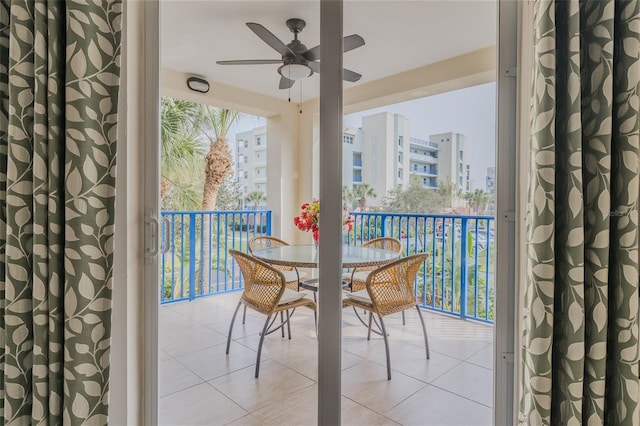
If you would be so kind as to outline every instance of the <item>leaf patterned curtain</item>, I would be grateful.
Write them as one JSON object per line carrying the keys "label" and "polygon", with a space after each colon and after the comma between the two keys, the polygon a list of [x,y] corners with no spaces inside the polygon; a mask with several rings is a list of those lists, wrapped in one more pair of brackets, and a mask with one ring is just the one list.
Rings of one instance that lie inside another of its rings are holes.
{"label": "leaf patterned curtain", "polygon": [[640,40],[640,11],[638,1],[546,1],[535,2],[534,64],[532,97],[530,207],[528,211],[528,261],[524,308],[523,361],[522,393],[519,418],[520,424],[541,425],[613,424],[618,425],[637,424],[638,391],[638,251]]}
{"label": "leaf patterned curtain", "polygon": [[4,424],[107,424],[113,253],[117,102],[120,68],[122,3],[118,0],[87,1],[21,0],[0,0],[0,417]]}

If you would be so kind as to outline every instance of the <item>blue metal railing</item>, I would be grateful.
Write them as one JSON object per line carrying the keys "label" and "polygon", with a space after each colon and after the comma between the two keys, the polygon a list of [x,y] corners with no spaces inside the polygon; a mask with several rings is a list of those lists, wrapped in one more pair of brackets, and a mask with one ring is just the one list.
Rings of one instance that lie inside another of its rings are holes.
{"label": "blue metal railing", "polygon": [[[386,236],[396,237],[402,241],[405,255],[421,252],[429,252],[429,257],[419,272],[414,288],[420,307],[465,318],[470,318],[491,323],[494,319],[495,263],[494,218],[490,216],[471,216],[389,213],[372,213],[354,212],[354,229],[344,237],[347,244],[357,245],[374,238]],[[247,252],[247,243],[254,235],[271,235],[271,211],[162,212],[165,225],[162,232],[169,232],[169,246],[161,258],[162,303],[193,299],[198,297],[243,289],[240,271],[227,252],[231,248]]]}
{"label": "blue metal railing", "polygon": [[429,257],[420,270],[414,285],[414,291],[421,307],[432,310],[453,315],[492,323],[494,319],[495,266],[494,218],[490,216],[474,216],[386,213],[368,213],[354,212],[354,228],[346,237],[347,244],[358,244],[374,238],[388,236],[400,239],[403,243],[405,255],[421,252],[429,252]]}
{"label": "blue metal railing", "polygon": [[168,232],[169,247],[164,247],[164,252],[161,257],[161,303],[195,299],[199,297],[241,289],[242,283],[240,271],[228,253],[228,249],[247,251],[248,240],[257,235],[271,235],[271,211],[261,210],[255,211],[182,211],[162,212],[164,226],[162,232]]}

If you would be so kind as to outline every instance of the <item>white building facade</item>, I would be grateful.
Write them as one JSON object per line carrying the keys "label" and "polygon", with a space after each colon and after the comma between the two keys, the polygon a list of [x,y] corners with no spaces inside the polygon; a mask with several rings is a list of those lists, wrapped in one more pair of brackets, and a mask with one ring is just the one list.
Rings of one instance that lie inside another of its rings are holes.
{"label": "white building facade", "polygon": [[[470,171],[465,152],[467,138],[461,134],[454,132],[432,135],[427,140],[410,136],[410,120],[401,115],[388,112],[382,112],[362,118],[361,128],[345,127],[343,131],[343,152],[342,173],[343,185],[350,188],[361,183],[367,183],[375,189],[377,196],[367,201],[370,206],[382,205],[382,200],[389,192],[400,187],[405,189],[410,185],[412,175],[417,175],[421,180],[423,187],[437,190],[439,181],[454,182],[460,192],[470,191]],[[243,197],[253,191],[259,191],[267,195],[266,177],[267,143],[266,125],[236,135],[236,180],[240,185]]]}
{"label": "white building facade", "polygon": [[437,143],[439,147],[437,177],[438,181],[455,183],[460,192],[470,191],[469,172],[467,168],[467,160],[465,151],[467,139],[463,134],[449,132],[440,134],[430,135],[430,141]]}
{"label": "white building facade", "polygon": [[[245,196],[254,191],[262,192],[266,199],[267,193],[267,131],[266,126],[261,126],[248,131],[236,134],[235,165],[235,174],[237,183],[240,185],[243,201]],[[266,201],[263,201],[258,207],[266,207]]]}

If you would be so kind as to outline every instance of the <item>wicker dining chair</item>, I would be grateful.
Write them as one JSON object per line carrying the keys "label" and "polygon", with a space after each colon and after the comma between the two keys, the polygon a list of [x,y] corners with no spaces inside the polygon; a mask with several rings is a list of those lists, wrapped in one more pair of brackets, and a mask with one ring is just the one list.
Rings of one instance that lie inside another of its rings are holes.
{"label": "wicker dining chair", "polygon": [[[273,236],[256,236],[251,238],[248,244],[250,254],[255,250],[290,245],[286,242]],[[298,269],[294,267],[275,265],[271,265],[275,268],[281,271],[285,277],[287,288],[297,291],[299,291],[300,279],[306,276],[305,272],[298,271]]]}
{"label": "wicker dining chair", "polygon": [[[289,337],[291,339],[290,320],[297,307],[306,307],[316,312],[317,306],[313,301],[305,298],[306,294],[301,292],[297,292],[286,287],[286,280],[282,272],[271,265],[242,252],[230,249],[229,253],[237,262],[244,280],[244,290],[232,317],[227,340],[226,354],[229,355],[233,326],[241,304],[267,317],[260,335],[255,372],[255,378],[259,376],[260,361],[262,346],[266,335],[287,326]],[[286,311],[286,321],[276,324],[277,314]]]}
{"label": "wicker dining chair", "polygon": [[[366,280],[365,289],[354,292],[347,292],[343,302],[343,307],[351,306],[358,309],[363,309],[377,316],[385,344],[388,380],[391,380],[390,354],[388,338],[384,323],[383,317],[410,309],[415,308],[418,312],[422,327],[425,342],[426,358],[430,358],[427,332],[422,314],[417,302],[414,292],[414,280],[418,271],[423,263],[427,260],[429,254],[419,253],[393,262],[370,272]],[[369,315],[369,329],[367,339],[370,340],[372,315]]]}
{"label": "wicker dining chair", "polygon": [[[367,267],[365,268],[357,268],[343,276],[343,282],[350,284],[351,290],[353,292],[365,289],[365,285],[367,278],[371,271],[379,267]],[[390,237],[380,237],[367,241],[362,244],[363,247],[377,248],[396,252],[396,253],[401,254],[403,249],[401,241],[398,239]]]}

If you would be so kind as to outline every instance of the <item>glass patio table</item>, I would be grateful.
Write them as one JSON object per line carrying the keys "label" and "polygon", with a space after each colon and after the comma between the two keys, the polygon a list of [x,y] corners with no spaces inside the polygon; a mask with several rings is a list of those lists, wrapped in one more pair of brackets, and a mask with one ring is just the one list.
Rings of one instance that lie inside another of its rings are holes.
{"label": "glass patio table", "polygon": [[[287,245],[283,246],[253,250],[252,255],[257,258],[273,265],[286,266],[297,268],[318,268],[318,251],[314,245]],[[343,268],[351,268],[381,266],[391,262],[399,258],[400,254],[393,251],[369,247],[342,245],[342,264]],[[312,290],[317,290],[317,279],[312,279],[300,282],[300,287]]]}

